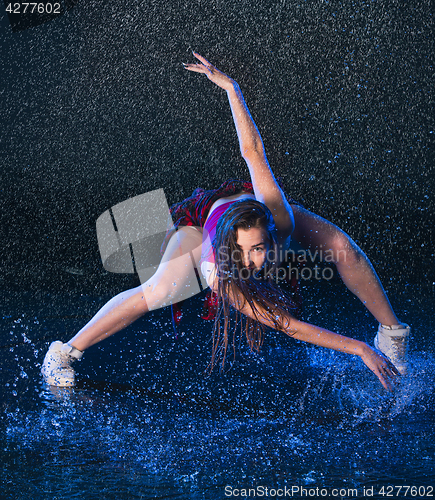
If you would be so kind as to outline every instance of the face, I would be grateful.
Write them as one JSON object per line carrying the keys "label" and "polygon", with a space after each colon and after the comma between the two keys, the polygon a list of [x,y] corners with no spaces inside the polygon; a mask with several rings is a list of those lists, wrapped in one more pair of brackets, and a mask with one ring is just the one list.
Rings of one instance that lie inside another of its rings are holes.
{"label": "face", "polygon": [[242,255],[244,266],[252,270],[259,270],[263,265],[266,259],[270,246],[268,235],[266,229],[253,227],[247,230],[241,229],[237,229],[237,244],[240,248]]}

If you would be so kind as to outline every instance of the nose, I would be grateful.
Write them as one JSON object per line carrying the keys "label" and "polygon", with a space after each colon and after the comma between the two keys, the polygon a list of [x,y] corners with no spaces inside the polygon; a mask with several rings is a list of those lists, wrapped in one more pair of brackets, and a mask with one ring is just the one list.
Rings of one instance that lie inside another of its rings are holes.
{"label": "nose", "polygon": [[244,254],[244,263],[245,267],[249,267],[248,268],[252,266],[253,262],[251,259],[251,257],[250,252],[248,252]]}

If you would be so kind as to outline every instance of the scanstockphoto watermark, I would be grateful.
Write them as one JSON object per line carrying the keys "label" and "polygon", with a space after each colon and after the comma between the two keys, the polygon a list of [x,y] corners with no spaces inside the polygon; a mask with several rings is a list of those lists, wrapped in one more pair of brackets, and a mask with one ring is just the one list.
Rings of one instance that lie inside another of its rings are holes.
{"label": "scanstockphoto watermark", "polygon": [[369,492],[365,490],[361,492],[354,488],[343,488],[309,487],[294,486],[276,487],[259,486],[246,488],[227,485],[224,491],[225,497],[232,498],[320,498],[348,498],[368,497],[372,496]]}
{"label": "scanstockphoto watermark", "polygon": [[425,486],[409,485],[362,486],[362,488],[330,487],[320,487],[314,486],[310,487],[302,486],[268,487],[259,485],[255,487],[243,487],[227,485],[224,490],[225,497],[240,498],[335,498],[343,499],[360,498],[434,498],[434,485],[429,485]]}

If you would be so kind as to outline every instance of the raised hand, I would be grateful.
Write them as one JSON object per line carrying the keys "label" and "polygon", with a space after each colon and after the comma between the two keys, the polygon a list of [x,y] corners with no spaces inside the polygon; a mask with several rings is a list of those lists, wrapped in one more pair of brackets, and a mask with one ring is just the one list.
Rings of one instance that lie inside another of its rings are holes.
{"label": "raised hand", "polygon": [[206,75],[209,80],[210,80],[218,86],[227,91],[233,89],[236,82],[231,78],[219,70],[203,57],[197,53],[193,52],[194,57],[200,61],[200,63],[183,64],[186,69],[193,72],[202,73]]}

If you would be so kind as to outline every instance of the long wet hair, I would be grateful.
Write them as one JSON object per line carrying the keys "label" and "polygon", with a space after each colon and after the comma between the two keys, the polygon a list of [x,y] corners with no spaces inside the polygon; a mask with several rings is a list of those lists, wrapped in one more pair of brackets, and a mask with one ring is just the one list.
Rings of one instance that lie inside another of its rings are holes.
{"label": "long wet hair", "polygon": [[[219,219],[213,244],[217,273],[217,294],[218,306],[213,334],[213,344],[210,368],[214,367],[218,358],[222,358],[222,366],[224,366],[229,341],[230,319],[230,305],[236,309],[235,327],[233,331],[233,352],[235,356],[235,336],[238,324],[245,333],[248,344],[252,350],[259,351],[264,339],[264,327],[261,318],[271,321],[275,329],[280,330],[284,328],[284,324],[296,307],[291,298],[281,290],[277,284],[277,256],[278,246],[276,236],[276,229],[271,211],[262,203],[252,199],[245,199],[232,204]],[[262,268],[254,272],[244,266],[243,254],[237,243],[238,229],[247,230],[251,228],[261,228],[268,234],[269,250]],[[243,315],[238,311],[245,305],[250,306],[255,319]]]}

